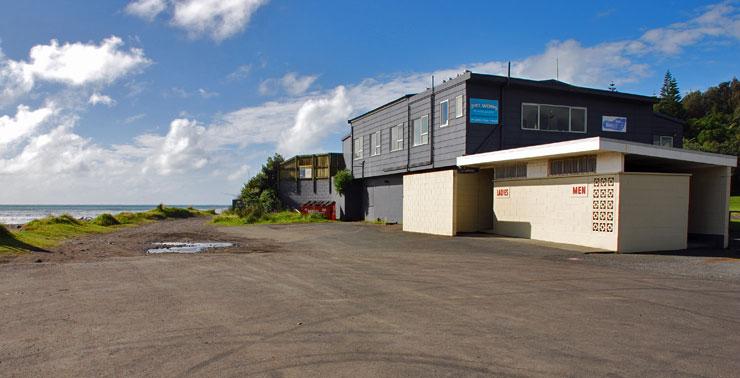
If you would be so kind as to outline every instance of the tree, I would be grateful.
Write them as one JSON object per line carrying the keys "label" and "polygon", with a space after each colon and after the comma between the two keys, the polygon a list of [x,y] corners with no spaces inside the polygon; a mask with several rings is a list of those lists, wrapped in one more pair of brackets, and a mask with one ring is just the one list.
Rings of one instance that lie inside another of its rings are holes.
{"label": "tree", "polygon": [[740,82],[735,77],[732,81],[724,82],[709,88],[705,92],[693,91],[686,95],[682,102],[687,121],[687,127],[684,134],[684,147],[697,150],[734,155],[740,155]]}
{"label": "tree", "polygon": [[[241,189],[240,198],[245,207],[253,207],[257,206],[272,209],[268,211],[279,210],[280,204],[276,194],[278,189],[278,173],[280,165],[285,159],[278,153],[268,158],[266,162],[258,173],[249,180]],[[264,195],[263,194],[268,190],[272,192]]]}
{"label": "tree", "polygon": [[662,87],[660,93],[659,102],[654,107],[654,111],[680,119],[684,119],[685,115],[683,107],[681,103],[681,97],[677,82],[668,69],[665,74]]}
{"label": "tree", "polygon": [[337,172],[334,177],[334,183],[335,189],[339,194],[344,195],[349,188],[349,186],[354,179],[352,174],[348,169],[344,169]]}

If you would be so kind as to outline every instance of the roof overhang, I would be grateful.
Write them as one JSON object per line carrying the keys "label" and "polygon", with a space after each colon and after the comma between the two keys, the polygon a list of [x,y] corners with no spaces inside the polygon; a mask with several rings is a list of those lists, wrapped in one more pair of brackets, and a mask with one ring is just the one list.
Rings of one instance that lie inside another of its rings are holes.
{"label": "roof overhang", "polygon": [[708,153],[677,148],[664,147],[646,144],[599,137],[582,139],[518,148],[483,153],[458,157],[457,165],[461,167],[487,167],[519,161],[523,161],[599,153],[614,152],[630,155],[635,155],[660,159],[664,159],[717,166],[737,167],[737,156]]}

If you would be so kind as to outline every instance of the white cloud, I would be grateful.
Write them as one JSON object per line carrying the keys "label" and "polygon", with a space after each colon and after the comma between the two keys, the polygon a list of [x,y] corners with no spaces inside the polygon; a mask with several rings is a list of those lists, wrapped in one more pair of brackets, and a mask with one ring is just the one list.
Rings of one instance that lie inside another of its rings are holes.
{"label": "white cloud", "polygon": [[147,139],[140,139],[143,145],[154,149],[155,153],[147,159],[143,170],[146,174],[151,168],[163,175],[167,175],[188,170],[196,170],[204,167],[208,162],[203,139],[206,129],[198,125],[196,121],[185,119],[175,119],[170,125],[170,129],[167,135],[163,138],[151,136]]}
{"label": "white cloud", "polygon": [[95,92],[90,97],[88,101],[88,103],[94,106],[100,104],[107,105],[105,106],[111,107],[115,105],[116,101],[109,96]]}
{"label": "white cloud", "polygon": [[53,107],[44,107],[34,110],[30,110],[29,106],[19,105],[16,114],[13,118],[7,115],[0,117],[0,154],[2,154],[8,144],[20,142],[25,137],[30,135],[54,113]]}
{"label": "white cloud", "polygon": [[227,180],[232,181],[236,181],[238,180],[245,181],[249,178],[247,176],[249,172],[250,168],[250,166],[245,164],[245,165],[240,166],[237,170],[227,176]]}
{"label": "white cloud", "polygon": [[315,75],[309,75],[301,76],[294,72],[289,72],[279,79],[275,78],[267,79],[261,82],[258,88],[261,95],[265,96],[277,94],[279,89],[292,96],[296,96],[304,94],[319,77]]}
{"label": "white cloud", "polygon": [[281,85],[287,93],[294,96],[296,95],[300,95],[306,92],[309,88],[315,81],[318,77],[312,75],[300,76],[293,72],[291,72],[283,76],[280,81]]}
{"label": "white cloud", "polygon": [[167,0],[136,0],[128,4],[125,9],[126,13],[151,21],[158,15],[164,11],[167,7]]}
{"label": "white cloud", "polygon": [[150,21],[169,7],[172,15],[170,24],[186,31],[190,37],[195,38],[203,36],[207,36],[216,41],[221,41],[243,31],[249,23],[252,16],[260,7],[266,4],[268,0],[171,0],[167,2],[163,0],[137,0],[128,4],[126,8],[127,13],[137,16]]}
{"label": "white cloud", "polygon": [[3,88],[0,94],[0,104],[11,102],[22,95],[31,91],[38,80],[60,83],[70,86],[77,87],[88,85],[106,85],[128,74],[143,68],[152,62],[145,56],[143,50],[135,48],[127,50],[122,49],[123,42],[119,37],[113,36],[104,40],[100,44],[68,43],[61,45],[56,40],[52,40],[48,45],[38,45],[31,48],[28,61],[16,61],[9,59],[0,53],[0,84]]}
{"label": "white cloud", "polygon": [[317,99],[310,99],[303,104],[296,115],[293,126],[283,132],[277,144],[278,151],[290,155],[305,152],[309,149],[318,148],[325,143],[324,138],[337,132],[337,126],[345,122],[352,110],[344,87],[338,86],[331,96]]}
{"label": "white cloud", "polygon": [[234,71],[227,76],[227,80],[232,81],[237,81],[245,79],[249,76],[252,70],[252,65],[248,64],[239,66],[235,71]]}

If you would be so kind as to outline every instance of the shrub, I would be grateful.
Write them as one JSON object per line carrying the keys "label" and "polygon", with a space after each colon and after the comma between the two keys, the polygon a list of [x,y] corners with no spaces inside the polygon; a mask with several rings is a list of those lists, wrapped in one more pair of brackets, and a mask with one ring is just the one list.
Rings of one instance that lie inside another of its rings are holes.
{"label": "shrub", "polygon": [[261,206],[265,212],[275,212],[279,210],[280,206],[280,201],[275,190],[271,189],[265,189],[260,196],[259,202]]}
{"label": "shrub", "polygon": [[350,185],[354,178],[351,172],[346,169],[344,169],[337,172],[334,177],[334,183],[335,189],[338,193],[343,195],[348,190]]}
{"label": "shrub", "polygon": [[108,213],[104,213],[97,216],[97,217],[92,220],[92,223],[97,225],[109,227],[108,226],[120,225],[121,223],[112,215]]}

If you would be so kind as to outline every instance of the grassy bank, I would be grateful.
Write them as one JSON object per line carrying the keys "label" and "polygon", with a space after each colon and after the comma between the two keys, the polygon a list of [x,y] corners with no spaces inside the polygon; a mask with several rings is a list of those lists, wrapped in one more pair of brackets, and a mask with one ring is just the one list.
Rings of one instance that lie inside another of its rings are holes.
{"label": "grassy bank", "polygon": [[32,251],[41,251],[54,246],[67,239],[86,234],[105,233],[114,231],[119,228],[152,222],[159,220],[178,218],[187,218],[206,215],[215,215],[214,211],[202,211],[190,208],[173,208],[160,205],[154,209],[138,213],[123,212],[116,215],[102,214],[91,220],[85,221],[79,220],[69,215],[51,216],[29,222],[17,231],[10,231],[0,224],[0,254],[17,254]]}
{"label": "grassy bank", "polygon": [[216,224],[234,226],[252,224],[281,224],[304,223],[315,223],[330,222],[325,217],[319,214],[312,214],[304,215],[294,211],[283,211],[272,213],[265,213],[258,216],[252,215],[241,217],[233,213],[228,212],[218,215],[213,218],[212,222]]}

